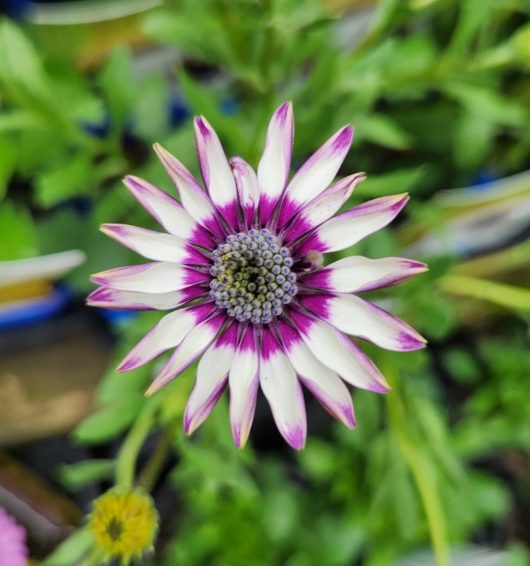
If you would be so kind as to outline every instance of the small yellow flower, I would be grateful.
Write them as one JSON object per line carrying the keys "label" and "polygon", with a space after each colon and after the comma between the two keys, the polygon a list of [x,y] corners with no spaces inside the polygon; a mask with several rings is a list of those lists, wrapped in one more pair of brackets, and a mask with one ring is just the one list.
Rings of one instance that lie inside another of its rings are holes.
{"label": "small yellow flower", "polygon": [[128,564],[131,558],[139,556],[147,551],[152,550],[157,528],[158,516],[150,496],[141,490],[136,489],[132,490],[114,489],[105,494],[94,502],[93,509],[89,519],[89,526],[94,536],[97,547],[108,559],[115,558],[120,559],[123,564]]}

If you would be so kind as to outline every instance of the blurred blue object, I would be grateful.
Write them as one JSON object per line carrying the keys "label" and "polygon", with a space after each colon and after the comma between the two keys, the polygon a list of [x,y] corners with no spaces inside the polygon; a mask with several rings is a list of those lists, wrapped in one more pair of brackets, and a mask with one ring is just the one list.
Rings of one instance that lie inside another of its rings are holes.
{"label": "blurred blue object", "polygon": [[169,101],[168,116],[168,120],[171,127],[176,128],[180,126],[190,117],[190,113],[189,109],[185,103],[178,95],[173,95]]}
{"label": "blurred blue object", "polygon": [[469,184],[469,189],[473,190],[474,189],[482,190],[492,183],[500,179],[499,175],[490,170],[480,170],[471,180]]}
{"label": "blurred blue object", "polygon": [[60,313],[66,307],[70,300],[70,293],[65,286],[57,286],[50,295],[0,306],[0,332],[5,331],[20,326],[27,325],[50,318]]}
{"label": "blurred blue object", "polygon": [[104,319],[112,326],[118,326],[125,322],[135,318],[139,315],[137,311],[120,310],[99,308],[97,309]]}
{"label": "blurred blue object", "polygon": [[221,103],[221,110],[223,114],[229,115],[233,115],[237,113],[238,111],[238,106],[235,98],[233,97],[226,97]]}
{"label": "blurred blue object", "polygon": [[103,138],[108,134],[111,124],[110,112],[105,112],[103,119],[100,123],[90,122],[81,122],[81,126],[84,131],[88,133],[97,138]]}
{"label": "blurred blue object", "polygon": [[0,12],[4,13],[16,19],[20,19],[24,17],[27,13],[32,3],[28,0],[0,0]]}

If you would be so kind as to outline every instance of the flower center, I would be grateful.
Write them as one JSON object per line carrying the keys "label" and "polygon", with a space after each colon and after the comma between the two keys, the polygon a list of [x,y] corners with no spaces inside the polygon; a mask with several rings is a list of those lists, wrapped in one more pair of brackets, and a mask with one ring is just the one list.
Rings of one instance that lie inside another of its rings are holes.
{"label": "flower center", "polygon": [[225,243],[218,245],[211,255],[214,263],[210,271],[213,277],[210,283],[210,296],[218,307],[225,309],[228,315],[241,322],[248,321],[254,324],[266,324],[283,313],[284,306],[290,303],[297,292],[296,275],[292,271],[293,262],[288,248],[280,246],[276,237],[268,229],[252,230],[228,236]]}
{"label": "flower center", "polygon": [[116,541],[120,538],[123,532],[123,524],[117,517],[112,517],[107,525],[107,533],[111,540]]}

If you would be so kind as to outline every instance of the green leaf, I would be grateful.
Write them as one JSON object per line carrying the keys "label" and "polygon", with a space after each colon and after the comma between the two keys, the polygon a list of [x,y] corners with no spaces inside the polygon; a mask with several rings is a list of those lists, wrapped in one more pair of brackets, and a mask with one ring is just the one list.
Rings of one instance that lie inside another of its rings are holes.
{"label": "green leaf", "polygon": [[459,348],[454,348],[450,349],[446,349],[444,355],[444,364],[451,375],[461,383],[468,385],[472,385],[478,383],[481,378],[481,371],[475,360],[467,350]]}
{"label": "green leaf", "polygon": [[0,203],[0,261],[13,260],[21,259],[33,256],[38,255],[38,241],[36,232],[32,217],[27,209],[20,205],[16,205],[8,200]]}
{"label": "green leaf", "polygon": [[1,19],[0,24],[0,81],[10,98],[24,106],[56,115],[61,114],[54,100],[51,83],[42,66],[38,53],[30,42],[16,25],[8,19]]}
{"label": "green leaf", "polygon": [[90,186],[91,172],[91,162],[89,156],[85,153],[79,153],[69,158],[65,158],[64,162],[56,168],[52,168],[44,173],[37,179],[36,192],[37,202],[41,205],[48,208],[68,199],[81,194],[87,194],[91,188]]}
{"label": "green leaf", "polygon": [[17,157],[16,148],[12,140],[8,136],[0,135],[0,201],[4,198],[7,189],[7,185],[10,178],[15,169],[17,161]]}
{"label": "green leaf", "polygon": [[359,117],[355,121],[357,130],[360,134],[361,140],[367,140],[373,142],[382,146],[400,150],[408,149],[411,145],[412,139],[391,117],[382,114],[372,113],[365,116]]}
{"label": "green leaf", "polygon": [[120,48],[113,52],[106,64],[99,77],[99,82],[103,91],[105,99],[107,100],[111,116],[111,124],[114,131],[121,131],[130,117],[138,86],[133,74],[132,60],[130,52],[124,48]]}
{"label": "green leaf", "polygon": [[490,121],[505,126],[524,127],[527,123],[528,115],[528,111],[514,100],[496,92],[493,88],[475,84],[459,82],[446,85],[443,90],[456,99],[472,113],[481,115]]}
{"label": "green leaf", "polygon": [[86,444],[97,444],[110,440],[125,430],[133,421],[145,403],[145,399],[140,395],[135,396],[129,396],[121,401],[107,405],[97,411],[85,419],[73,432],[73,436],[76,441]]}
{"label": "green leaf", "polygon": [[68,465],[64,465],[60,468],[59,473],[60,480],[65,486],[71,490],[76,490],[88,484],[93,483],[102,479],[107,479],[113,476],[115,468],[115,464],[114,460],[102,459],[94,459],[79,462],[75,464]]}
{"label": "green leaf", "polygon": [[235,148],[240,148],[245,146],[247,142],[244,135],[239,129],[234,119],[221,112],[220,105],[220,101],[212,91],[202,86],[184,72],[179,73],[179,83],[185,95],[187,102],[194,114],[202,114],[206,116],[221,137],[225,139]]}
{"label": "green leaf", "polygon": [[377,197],[404,192],[414,192],[416,186],[420,185],[421,180],[427,174],[427,169],[423,166],[416,167],[398,170],[394,172],[375,175],[369,175],[367,179],[356,189],[355,194],[365,197]]}
{"label": "green leaf", "polygon": [[75,532],[59,545],[59,547],[49,556],[43,562],[44,566],[74,566],[79,564],[83,558],[91,549],[94,542],[92,534],[90,530],[84,528]]}

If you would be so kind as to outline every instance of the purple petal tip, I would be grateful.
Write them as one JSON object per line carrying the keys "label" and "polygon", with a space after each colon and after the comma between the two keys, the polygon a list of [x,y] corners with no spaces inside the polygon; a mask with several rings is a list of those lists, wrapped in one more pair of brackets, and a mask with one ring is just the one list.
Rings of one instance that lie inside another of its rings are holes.
{"label": "purple petal tip", "polygon": [[287,435],[285,435],[285,439],[292,448],[298,451],[303,449],[305,447],[306,435],[302,429],[298,428]]}
{"label": "purple petal tip", "polygon": [[210,130],[207,125],[205,119],[201,116],[195,118],[195,123],[197,127],[201,134],[202,135],[206,137],[210,134]]}

